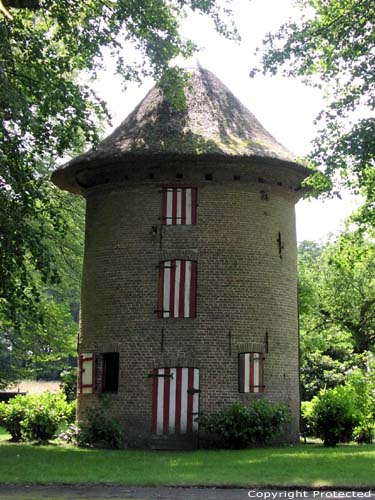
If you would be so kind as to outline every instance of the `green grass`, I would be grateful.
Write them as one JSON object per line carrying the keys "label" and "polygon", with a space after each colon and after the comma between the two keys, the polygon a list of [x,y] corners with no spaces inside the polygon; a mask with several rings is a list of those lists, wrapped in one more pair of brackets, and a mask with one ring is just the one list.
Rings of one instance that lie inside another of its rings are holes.
{"label": "green grass", "polygon": [[83,483],[97,482],[133,485],[239,485],[247,487],[251,485],[328,486],[375,486],[375,445],[344,445],[331,450],[315,445],[301,445],[293,447],[227,451],[161,452],[149,452],[130,450],[117,451],[82,449],[54,445],[46,446],[38,446],[26,444],[13,444],[2,441],[0,447],[0,483]]}

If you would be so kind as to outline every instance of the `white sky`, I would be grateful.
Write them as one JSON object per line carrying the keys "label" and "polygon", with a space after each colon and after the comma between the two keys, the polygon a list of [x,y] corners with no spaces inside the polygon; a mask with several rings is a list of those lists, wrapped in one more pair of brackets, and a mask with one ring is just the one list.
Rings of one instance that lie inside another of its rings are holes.
{"label": "white sky", "polygon": [[[275,30],[290,17],[295,17],[299,14],[292,7],[292,0],[234,0],[233,7],[236,23],[242,38],[240,45],[229,41],[217,35],[211,22],[205,17],[194,15],[188,17],[183,26],[183,34],[193,39],[203,49],[196,55],[201,65],[215,74],[255,115],[269,132],[280,142],[299,157],[309,153],[310,143],[316,133],[313,122],[323,105],[319,90],[308,88],[294,79],[259,75],[253,79],[249,78],[250,68],[256,64],[255,48],[260,45],[266,32]],[[306,239],[324,239],[330,233],[338,233],[343,221],[351,212],[359,201],[347,195],[342,200],[316,201],[300,201],[297,205],[297,237],[299,241]],[[99,93],[106,101],[113,116],[113,125],[118,126],[139,102],[153,85],[152,81],[147,79],[141,87],[131,84],[126,92],[122,92],[119,80],[114,77],[111,70],[111,61],[108,61],[108,71],[103,74],[95,86]]]}

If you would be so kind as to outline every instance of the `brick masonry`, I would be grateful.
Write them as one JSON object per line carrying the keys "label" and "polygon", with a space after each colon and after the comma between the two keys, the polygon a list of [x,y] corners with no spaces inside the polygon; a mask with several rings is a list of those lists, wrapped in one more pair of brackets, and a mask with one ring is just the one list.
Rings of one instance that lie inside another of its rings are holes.
{"label": "brick masonry", "polygon": [[[221,409],[236,401],[251,402],[252,398],[263,397],[288,403],[293,419],[281,439],[284,443],[296,441],[299,435],[299,371],[295,216],[294,205],[302,193],[299,185],[305,174],[292,166],[286,167],[256,162],[251,165],[235,162],[216,164],[212,161],[194,163],[184,160],[155,165],[146,162],[135,169],[128,168],[126,178],[106,179],[106,183],[86,189],[87,207],[86,234],[79,341],[79,352],[120,352],[119,391],[111,396],[111,412],[122,424],[131,446],[149,446],[151,441],[151,419],[152,379],[148,378],[154,367],[200,367],[200,411],[205,413]],[[159,262],[168,259],[191,259],[197,261],[197,317],[182,319],[157,318],[157,309]],[[161,226],[161,186],[166,184],[196,186],[198,190],[197,224],[193,226]],[[264,353],[264,395],[238,393],[238,352],[257,351]],[[99,403],[101,395],[96,394],[79,396],[78,415],[82,419],[88,406]],[[282,242],[281,257],[277,240],[280,232]],[[205,180],[207,173],[212,174],[212,180]],[[99,356],[97,371],[101,368]]]}

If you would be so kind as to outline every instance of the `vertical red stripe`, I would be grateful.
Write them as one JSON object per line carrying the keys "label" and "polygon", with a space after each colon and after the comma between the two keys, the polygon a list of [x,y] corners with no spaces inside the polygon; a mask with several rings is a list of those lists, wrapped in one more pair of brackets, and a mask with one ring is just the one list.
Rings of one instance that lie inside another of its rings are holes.
{"label": "vertical red stripe", "polygon": [[96,391],[96,355],[94,354],[92,354],[92,369],[91,380],[92,384],[91,385],[92,389],[92,393],[95,393]]}
{"label": "vertical red stripe", "polygon": [[79,391],[81,395],[82,393],[82,381],[83,363],[83,357],[82,353],[79,357]]}
{"label": "vertical red stripe", "polygon": [[170,264],[171,267],[170,272],[170,289],[169,310],[169,315],[170,319],[175,317],[174,312],[174,300],[175,296],[176,266],[176,261],[171,259]]}
{"label": "vertical red stripe", "polygon": [[164,312],[163,314],[164,308],[164,267],[165,263],[164,262],[160,262],[159,267],[159,290],[158,305],[157,310],[158,310],[157,314],[158,318],[163,318],[164,316]]}
{"label": "vertical red stripe", "polygon": [[196,315],[196,288],[197,268],[197,264],[194,260],[191,263],[191,276],[190,289],[189,304],[190,308],[189,317],[194,318]]}
{"label": "vertical red stripe", "polygon": [[192,368],[188,368],[188,388],[187,409],[187,432],[192,432],[193,414],[193,400],[194,378],[194,369]]}
{"label": "vertical red stripe", "polygon": [[182,368],[177,368],[176,371],[176,394],[175,415],[175,430],[176,434],[180,433],[181,431],[181,395],[182,373]]}
{"label": "vertical red stripe", "polygon": [[167,218],[166,220],[167,214],[167,196],[168,190],[165,188],[163,188],[162,193],[162,224],[164,224],[164,226],[167,222]]}
{"label": "vertical red stripe", "polygon": [[153,377],[154,375],[153,382],[152,404],[152,432],[156,434],[157,426],[157,412],[158,390],[158,369],[154,368],[156,369],[153,369]]}
{"label": "vertical red stripe", "polygon": [[169,422],[169,414],[170,392],[170,368],[165,368],[164,371],[165,376],[164,381],[164,390],[163,413],[163,432],[164,434],[168,434]]}
{"label": "vertical red stripe", "polygon": [[263,354],[261,353],[259,353],[259,392],[263,392]]}
{"label": "vertical red stripe", "polygon": [[185,287],[185,271],[186,261],[182,260],[180,262],[180,276],[179,297],[179,310],[178,317],[183,319],[184,315],[184,299],[185,291],[184,293]]}
{"label": "vertical red stripe", "polygon": [[181,224],[186,224],[186,188],[183,188],[181,191]]}
{"label": "vertical red stripe", "polygon": [[250,392],[253,393],[254,393],[254,353],[250,353],[249,360],[250,365],[249,369],[250,379],[249,386],[250,384]]}
{"label": "vertical red stripe", "polygon": [[172,193],[172,225],[176,225],[177,207],[177,189],[175,188],[173,188]]}
{"label": "vertical red stripe", "polygon": [[241,387],[241,392],[246,392],[246,388],[245,386],[246,382],[245,377],[245,359],[246,361],[245,355],[243,352],[241,355],[240,353],[241,371],[242,376]]}
{"label": "vertical red stripe", "polygon": [[191,188],[191,222],[192,224],[196,224],[196,215],[197,197],[197,189],[195,188]]}

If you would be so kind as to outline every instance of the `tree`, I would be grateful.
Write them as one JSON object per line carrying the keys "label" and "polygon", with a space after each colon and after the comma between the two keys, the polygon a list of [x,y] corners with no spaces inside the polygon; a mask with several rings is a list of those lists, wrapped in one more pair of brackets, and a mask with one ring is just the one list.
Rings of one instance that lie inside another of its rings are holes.
{"label": "tree", "polygon": [[375,294],[374,290],[375,274],[375,244],[371,241],[366,240],[360,232],[345,232],[334,242],[322,246],[309,242],[303,242],[299,249],[299,292],[301,343],[301,366],[302,392],[303,399],[310,399],[323,388],[330,388],[343,383],[348,373],[355,367],[365,369],[368,361],[368,353],[375,350]]}
{"label": "tree", "polygon": [[[289,21],[280,28],[277,33],[267,35],[262,52],[262,72],[272,74],[282,71],[284,75],[302,78],[305,83],[323,89],[326,97],[327,106],[316,119],[322,127],[315,141],[309,157],[325,176],[318,173],[312,178],[311,183],[318,192],[330,190],[336,194],[343,185],[352,189],[354,193],[362,192],[365,197],[365,202],[356,219],[366,227],[373,227],[375,222],[375,120],[373,113],[375,105],[375,4],[372,0],[297,0],[297,4],[303,13],[299,22]],[[260,70],[256,67],[252,74]]]}
{"label": "tree", "polygon": [[[117,71],[123,78],[124,85],[131,80],[140,80],[143,75],[152,75],[159,80],[168,98],[178,107],[184,105],[183,88],[189,76],[169,64],[176,55],[190,56],[196,48],[192,42],[181,37],[178,30],[181,20],[190,9],[211,17],[218,31],[230,38],[237,38],[237,33],[231,23],[229,9],[221,8],[216,0],[152,0],[145,2],[114,0],[35,0],[28,2],[21,0],[2,0],[0,13],[0,222],[0,359],[8,359],[16,344],[29,343],[30,331],[45,331],[48,320],[46,301],[52,307],[50,288],[56,289],[62,278],[60,256],[72,257],[68,235],[78,231],[74,238],[81,240],[82,231],[66,213],[82,213],[80,202],[58,192],[49,182],[50,171],[59,159],[80,152],[89,145],[95,145],[98,141],[102,124],[109,119],[105,104],[95,94],[89,84],[88,78],[94,78],[103,65],[103,54],[106,49],[116,59]],[[137,49],[139,56],[135,61],[126,58],[130,44]]]}

